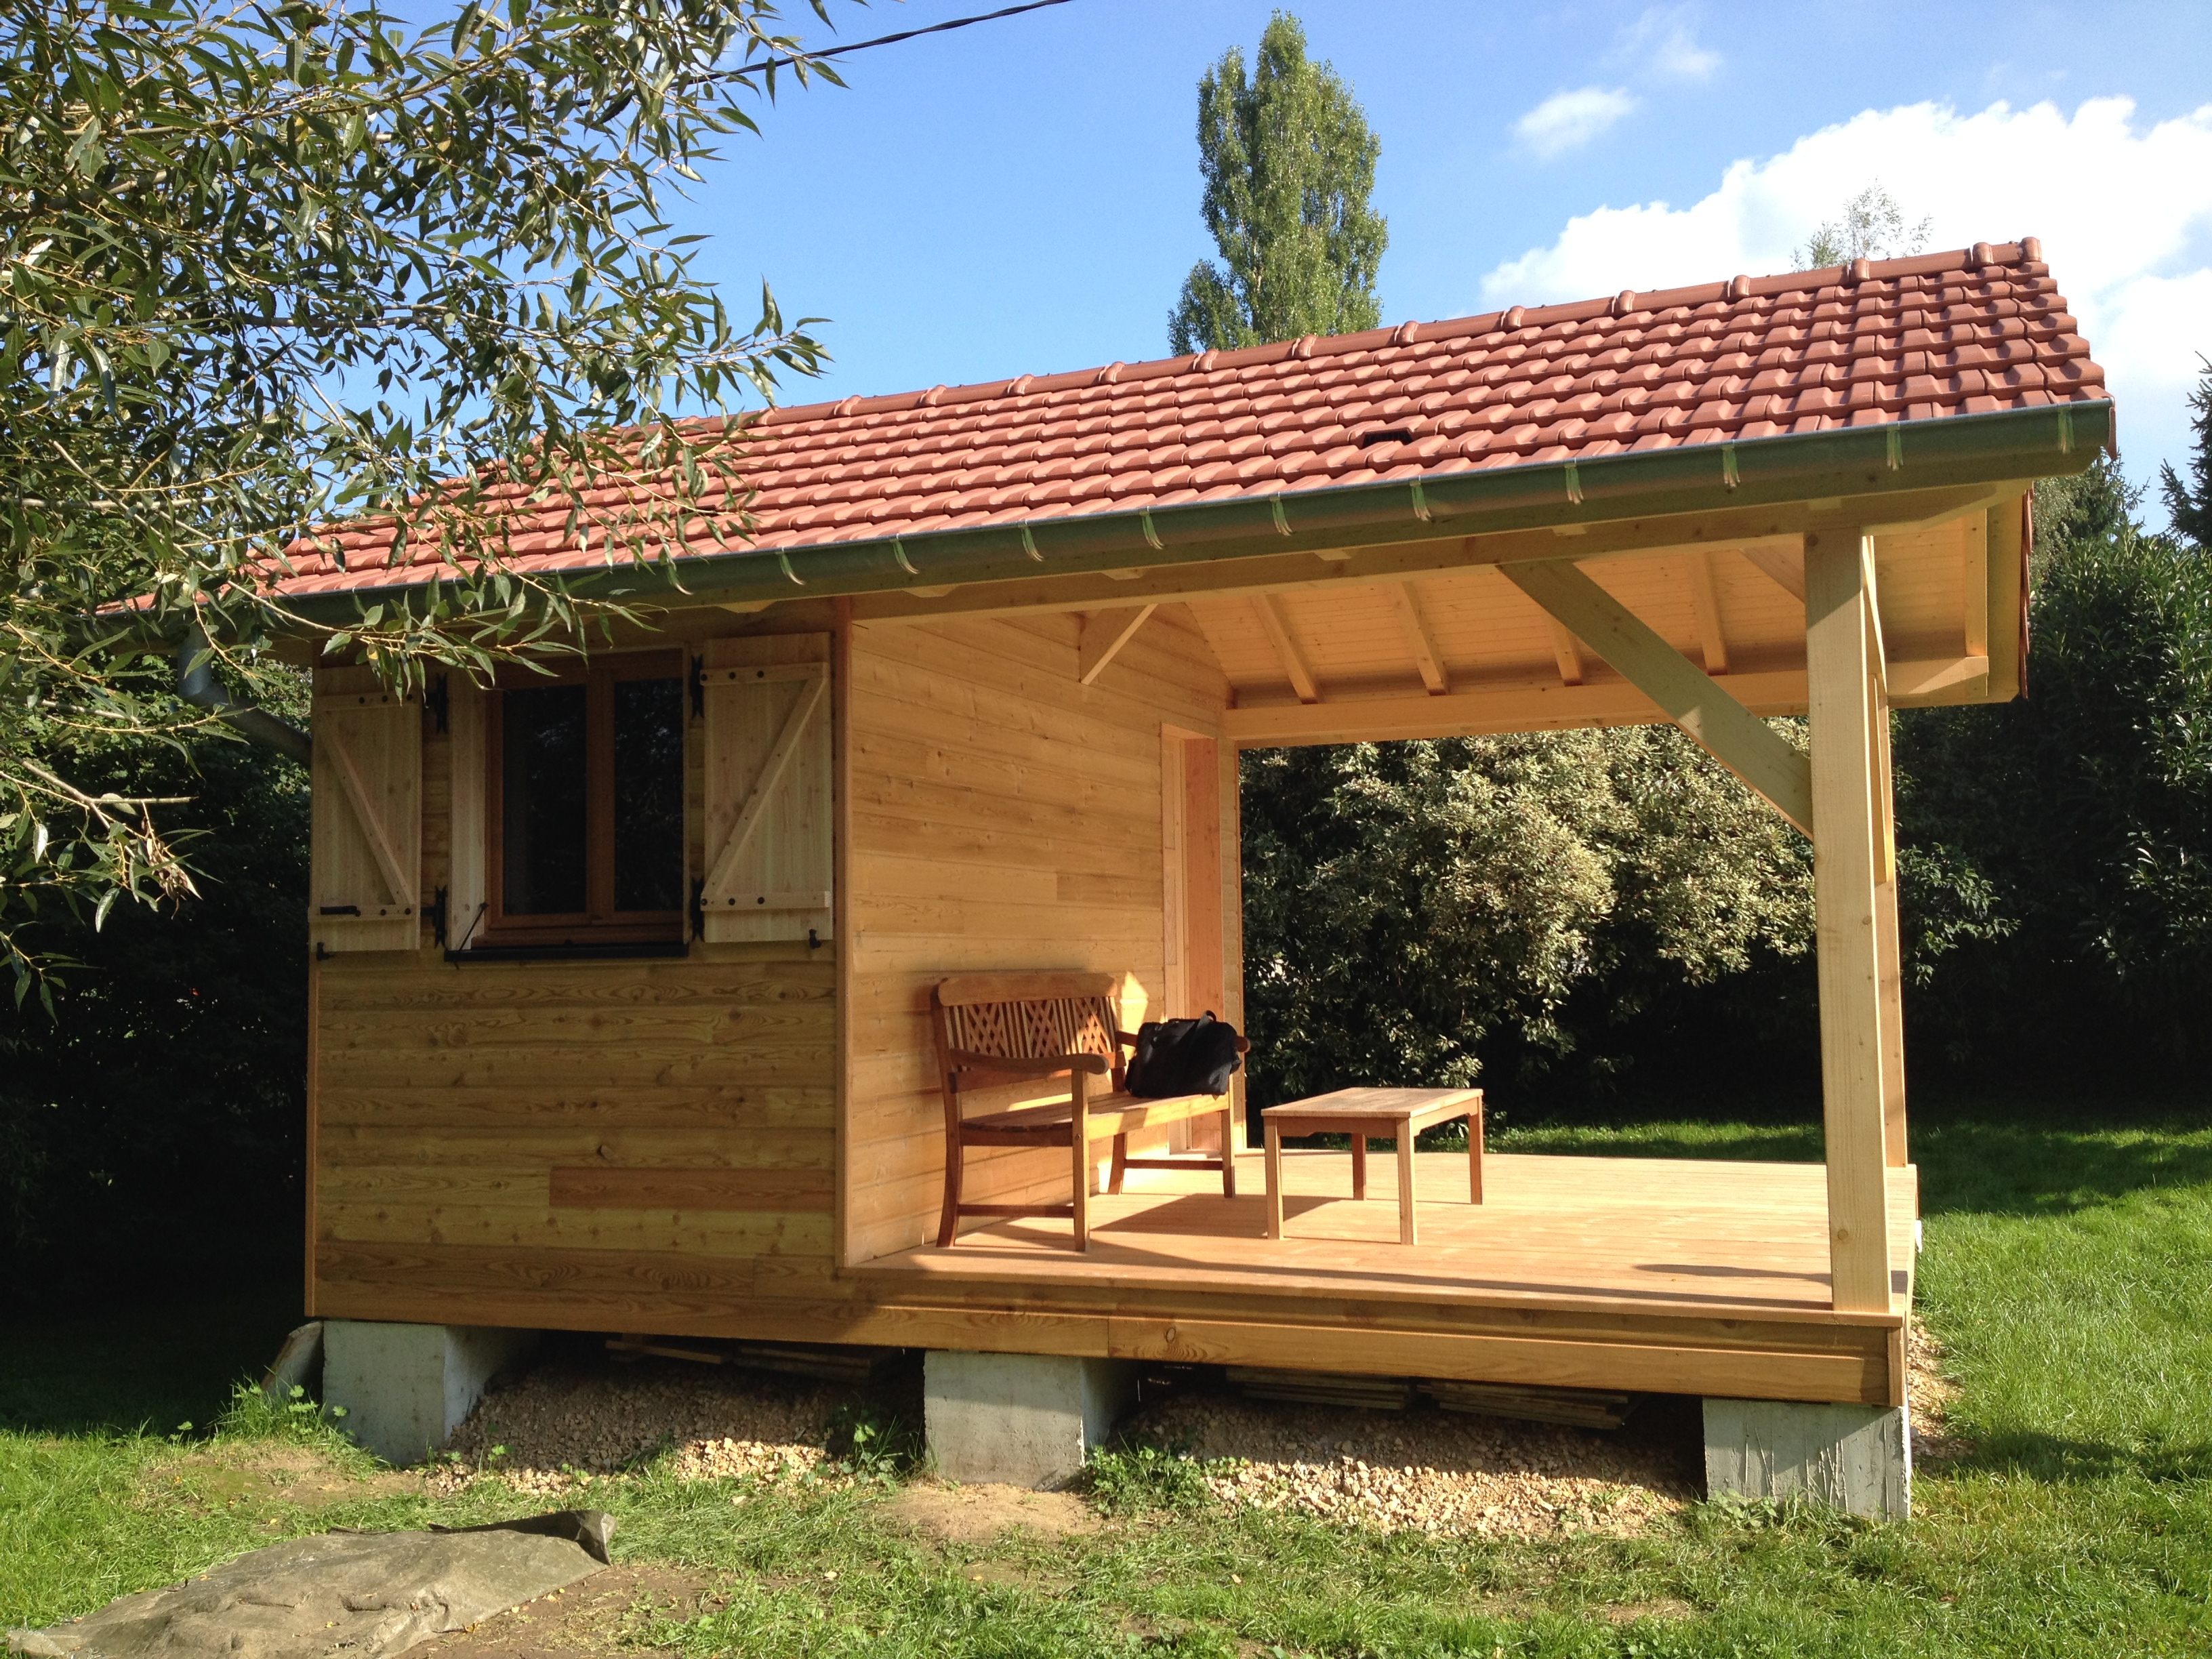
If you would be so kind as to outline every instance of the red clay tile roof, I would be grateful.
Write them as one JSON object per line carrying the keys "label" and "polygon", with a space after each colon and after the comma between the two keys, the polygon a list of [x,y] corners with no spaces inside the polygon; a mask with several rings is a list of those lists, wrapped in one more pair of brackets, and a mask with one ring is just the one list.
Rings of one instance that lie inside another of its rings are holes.
{"label": "red clay tile roof", "polygon": [[[1584,301],[1077,372],[774,410],[749,418],[743,471],[754,489],[752,546],[764,552],[1355,484],[2103,398],[2107,390],[2032,237],[2019,243]],[[435,554],[417,545],[422,568],[386,567],[387,534],[366,525],[334,534],[345,562],[297,549],[281,591],[296,595],[424,580]],[[515,562],[547,570],[598,568],[605,554],[576,547],[557,501],[516,526]],[[725,551],[703,528],[696,551]]]}

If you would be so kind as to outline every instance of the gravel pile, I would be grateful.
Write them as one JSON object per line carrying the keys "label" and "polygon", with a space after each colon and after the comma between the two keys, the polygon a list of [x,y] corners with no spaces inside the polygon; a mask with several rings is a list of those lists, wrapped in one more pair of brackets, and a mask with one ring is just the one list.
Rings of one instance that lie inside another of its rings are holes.
{"label": "gravel pile", "polygon": [[581,1476],[617,1474],[671,1449],[680,1479],[749,1476],[769,1481],[807,1477],[820,1470],[836,1414],[860,1397],[852,1386],[653,1358],[626,1364],[570,1356],[544,1364],[484,1400],[448,1440],[437,1480],[451,1486],[490,1474],[532,1494],[558,1494]]}
{"label": "gravel pile", "polygon": [[1695,1440],[1662,1411],[1613,1433],[1416,1408],[1396,1412],[1254,1401],[1227,1394],[1188,1394],[1148,1407],[1128,1426],[1133,1435],[1207,1461],[1206,1484],[1224,1503],[1270,1509],[1297,1509],[1332,1520],[1382,1529],[1501,1536],[1556,1535],[1583,1530],[1631,1534],[1698,1497]]}

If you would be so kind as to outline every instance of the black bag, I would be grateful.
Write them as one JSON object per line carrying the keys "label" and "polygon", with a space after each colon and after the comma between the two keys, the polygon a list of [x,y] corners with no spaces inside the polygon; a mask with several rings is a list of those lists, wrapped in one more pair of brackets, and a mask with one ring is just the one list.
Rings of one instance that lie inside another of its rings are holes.
{"label": "black bag", "polygon": [[1145,1023],[1139,1030],[1134,1054],[1127,1071],[1127,1092],[1143,1098],[1160,1098],[1198,1094],[1218,1095],[1226,1092],[1231,1076],[1241,1067],[1238,1032],[1208,1012],[1200,1018]]}

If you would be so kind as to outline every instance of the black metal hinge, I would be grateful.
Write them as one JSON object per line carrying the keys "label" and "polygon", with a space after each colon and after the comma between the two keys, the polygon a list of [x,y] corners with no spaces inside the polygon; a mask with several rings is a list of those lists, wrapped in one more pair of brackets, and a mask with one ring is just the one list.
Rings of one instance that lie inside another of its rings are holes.
{"label": "black metal hinge", "polygon": [[694,718],[703,718],[705,711],[705,687],[703,655],[695,655],[690,659],[689,673],[689,685]]}

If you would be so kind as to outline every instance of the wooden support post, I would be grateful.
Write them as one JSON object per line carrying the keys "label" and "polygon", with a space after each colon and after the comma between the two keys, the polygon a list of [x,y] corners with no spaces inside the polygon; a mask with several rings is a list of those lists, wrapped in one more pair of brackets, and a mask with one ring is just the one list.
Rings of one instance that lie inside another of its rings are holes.
{"label": "wooden support post", "polygon": [[1869,613],[1872,538],[1839,528],[1806,536],[1807,641],[1820,1012],[1832,1305],[1843,1312],[1887,1312],[1893,1304],[1887,1219],[1887,1136],[1876,892],[1880,823],[1878,747],[1872,713],[1877,703]]}
{"label": "wooden support post", "polygon": [[1888,1167],[1903,1168],[1910,1162],[1907,1132],[1898,875],[1890,750],[1891,720],[1886,698],[1876,696],[1874,702],[1877,854],[1875,917],[1880,983],[1886,1159]]}

